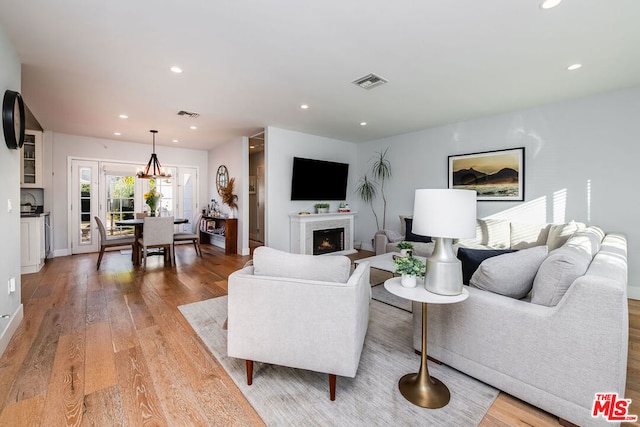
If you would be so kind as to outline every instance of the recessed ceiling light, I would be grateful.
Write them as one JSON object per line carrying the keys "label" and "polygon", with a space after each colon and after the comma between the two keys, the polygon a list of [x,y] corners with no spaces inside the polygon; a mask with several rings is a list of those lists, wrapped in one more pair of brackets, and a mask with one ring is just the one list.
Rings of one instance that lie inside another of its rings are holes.
{"label": "recessed ceiling light", "polygon": [[576,70],[582,67],[582,64],[576,63],[577,64],[573,64],[567,67],[567,70],[571,71]]}
{"label": "recessed ceiling light", "polygon": [[120,136],[122,134],[119,132],[114,132],[115,137],[116,136]]}
{"label": "recessed ceiling light", "polygon": [[545,0],[540,4],[540,8],[543,9],[550,9],[557,6],[561,3],[562,0]]}
{"label": "recessed ceiling light", "polygon": [[190,126],[190,129],[195,130],[197,129],[197,126],[192,126],[194,125]]}
{"label": "recessed ceiling light", "polygon": [[128,115],[124,114],[120,114],[119,117],[123,119],[128,119]]}
{"label": "recessed ceiling light", "polygon": [[302,104],[301,106],[300,104],[300,108],[304,110],[308,109],[310,107],[306,104]]}
{"label": "recessed ceiling light", "polygon": [[180,141],[176,139],[173,139],[172,141],[173,143],[177,143]]}
{"label": "recessed ceiling light", "polygon": [[173,72],[179,74],[183,72],[182,68],[181,68],[177,66],[173,66],[169,69]]}
{"label": "recessed ceiling light", "polygon": [[367,124],[367,122],[361,122],[360,125],[362,126],[366,126]]}

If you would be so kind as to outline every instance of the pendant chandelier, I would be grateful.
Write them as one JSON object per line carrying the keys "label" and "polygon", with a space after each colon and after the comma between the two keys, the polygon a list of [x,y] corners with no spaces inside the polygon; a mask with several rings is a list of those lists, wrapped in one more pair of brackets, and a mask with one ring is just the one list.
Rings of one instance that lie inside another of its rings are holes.
{"label": "pendant chandelier", "polygon": [[144,179],[163,178],[167,178],[171,177],[171,174],[165,170],[163,170],[155,152],[155,136],[158,131],[156,130],[149,130],[153,135],[153,149],[151,157],[144,170],[139,170],[136,177]]}

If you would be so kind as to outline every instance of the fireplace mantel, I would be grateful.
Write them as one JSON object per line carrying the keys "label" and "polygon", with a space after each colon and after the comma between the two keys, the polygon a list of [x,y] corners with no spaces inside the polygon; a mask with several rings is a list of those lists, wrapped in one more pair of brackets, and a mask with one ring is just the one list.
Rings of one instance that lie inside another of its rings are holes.
{"label": "fireplace mantel", "polygon": [[345,228],[344,241],[344,251],[332,252],[331,255],[340,254],[351,254],[357,252],[354,248],[354,219],[357,212],[332,212],[334,213],[316,214],[305,214],[301,215],[297,213],[289,214],[290,220],[290,250],[292,253],[307,254],[313,254],[313,231],[341,227]]}

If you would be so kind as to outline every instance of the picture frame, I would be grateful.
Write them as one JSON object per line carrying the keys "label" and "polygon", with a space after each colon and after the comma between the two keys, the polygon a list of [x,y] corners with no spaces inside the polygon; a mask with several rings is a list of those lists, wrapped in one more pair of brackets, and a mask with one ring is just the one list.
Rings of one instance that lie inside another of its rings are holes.
{"label": "picture frame", "polygon": [[249,194],[256,194],[256,176],[249,176]]}
{"label": "picture frame", "polygon": [[525,179],[525,147],[515,148],[448,156],[448,189],[466,189],[477,190],[477,201],[524,201]]}

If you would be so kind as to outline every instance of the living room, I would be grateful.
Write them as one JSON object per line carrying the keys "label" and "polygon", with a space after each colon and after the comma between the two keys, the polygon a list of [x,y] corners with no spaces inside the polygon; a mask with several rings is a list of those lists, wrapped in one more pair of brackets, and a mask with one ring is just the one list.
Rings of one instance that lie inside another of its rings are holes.
{"label": "living room", "polygon": [[[637,142],[637,119],[640,115],[640,85],[618,88],[612,82],[611,89],[554,102],[499,111],[479,117],[460,119],[450,123],[416,128],[389,136],[364,138],[359,142],[319,135],[293,127],[287,128],[276,121],[264,123],[265,135],[266,206],[265,243],[274,249],[289,250],[289,213],[312,210],[313,202],[290,201],[291,163],[294,156],[348,163],[350,167],[346,201],[356,213],[355,238],[364,250],[373,250],[372,239],[377,229],[370,207],[356,196],[355,189],[359,178],[369,171],[372,157],[387,148],[393,174],[384,187],[387,200],[386,229],[400,230],[400,216],[412,213],[414,191],[418,188],[447,188],[448,156],[521,147],[525,147],[524,180],[525,202],[478,202],[478,218],[502,218],[536,222],[565,222],[573,220],[600,226],[605,230],[627,234],[629,254],[628,297],[640,299],[640,268],[636,262],[638,258],[640,233],[634,222],[640,215],[640,207],[629,194],[635,169],[635,155],[640,154]],[[66,162],[69,156],[115,159],[129,162],[147,160],[149,153],[149,143],[71,134],[60,131],[45,131],[45,137],[50,145],[48,170],[52,176],[45,202],[52,211],[56,233],[54,246],[62,259],[68,249],[68,224]],[[245,138],[233,136],[226,141],[208,148],[183,148],[163,146],[160,157],[170,164],[196,165],[204,178],[198,194],[202,205],[217,194],[213,183],[218,165],[227,165],[239,189],[239,223],[247,225],[246,206],[248,197],[247,150]],[[22,62],[8,37],[0,33],[0,68],[3,88],[19,90],[23,81]],[[0,198],[14,202],[14,211],[0,213],[0,229],[7,242],[20,242],[15,206],[20,199],[18,184],[0,188]],[[2,278],[20,278],[20,255],[14,243],[0,249]],[[19,173],[17,153],[7,149],[0,159],[0,175],[8,182],[14,182]],[[8,313],[15,317],[22,308],[19,293],[0,297],[0,314]],[[238,245],[240,255],[249,255],[248,234],[241,226]],[[463,93],[455,93],[462,105],[467,101]],[[7,323],[3,318],[0,326],[5,334]],[[332,202],[330,210],[337,211],[337,202]],[[378,210],[382,201],[378,198],[375,205]]]}

